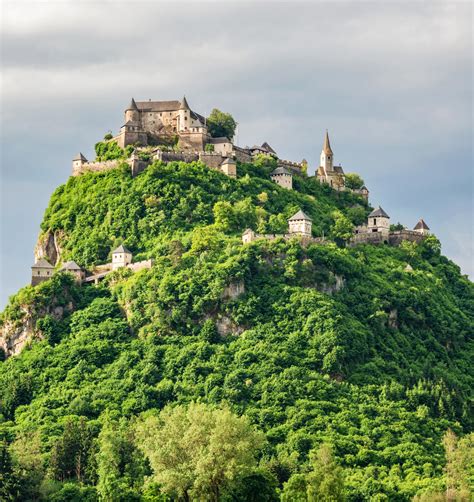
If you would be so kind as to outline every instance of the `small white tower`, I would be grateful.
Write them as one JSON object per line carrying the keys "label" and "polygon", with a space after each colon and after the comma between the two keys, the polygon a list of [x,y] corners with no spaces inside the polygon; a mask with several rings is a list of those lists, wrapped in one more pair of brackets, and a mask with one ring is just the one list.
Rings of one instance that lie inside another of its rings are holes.
{"label": "small white tower", "polygon": [[312,231],[312,219],[308,216],[301,210],[300,210],[295,214],[288,220],[289,230],[289,234],[298,234],[307,237],[312,237],[311,229]]}
{"label": "small white tower", "polygon": [[386,212],[379,206],[369,214],[368,219],[368,224],[367,226],[368,232],[373,232],[371,233],[379,232],[388,237],[390,225],[390,218]]}
{"label": "small white tower", "polygon": [[54,268],[47,260],[43,258],[39,258],[31,267],[32,272],[32,276],[31,285],[34,286],[40,283],[49,279],[53,276],[54,272]]}
{"label": "small white tower", "polygon": [[185,96],[183,96],[178,113],[177,131],[182,132],[188,130],[190,126],[191,122],[191,111]]}
{"label": "small white tower", "polygon": [[237,169],[236,162],[234,159],[227,157],[221,164],[221,171],[228,176],[233,178],[237,178]]}
{"label": "small white tower", "polygon": [[321,152],[320,161],[320,166],[324,168],[325,173],[332,172],[333,170],[333,153],[331,149],[328,133],[327,129],[326,132],[323,147]]}
{"label": "small white tower", "polygon": [[116,270],[122,267],[129,265],[132,261],[132,253],[126,248],[122,245],[121,245],[112,252],[112,270]]}
{"label": "small white tower", "polygon": [[74,157],[74,158],[72,162],[73,171],[73,175],[79,174],[81,172],[83,164],[88,162],[84,155],[80,152]]}
{"label": "small white tower", "polygon": [[271,172],[270,177],[274,182],[278,184],[282,187],[291,190],[292,188],[292,180],[293,178],[292,173],[283,166],[278,166],[275,170]]}
{"label": "small white tower", "polygon": [[428,226],[421,217],[419,221],[416,225],[415,224],[414,231],[419,233],[423,235],[428,235],[430,234],[430,230]]}

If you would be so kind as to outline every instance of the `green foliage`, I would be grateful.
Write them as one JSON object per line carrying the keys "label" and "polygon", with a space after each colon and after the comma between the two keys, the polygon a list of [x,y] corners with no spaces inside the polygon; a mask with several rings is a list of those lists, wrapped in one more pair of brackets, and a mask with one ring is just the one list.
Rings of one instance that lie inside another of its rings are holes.
{"label": "green foliage", "polygon": [[160,484],[164,492],[175,498],[218,501],[223,489],[238,476],[242,476],[250,472],[256,464],[256,456],[264,441],[262,432],[256,432],[245,417],[237,417],[228,408],[214,409],[202,404],[192,403],[188,406],[167,407],[157,416],[148,416],[137,425],[138,444],[149,461],[153,471],[152,480]]}
{"label": "green foliage", "polygon": [[206,122],[209,134],[214,138],[219,137],[228,137],[231,141],[235,134],[235,130],[237,126],[237,123],[234,119],[231,114],[223,112],[217,109],[213,109],[208,117]]}
{"label": "green foliage", "polygon": [[205,145],[205,151],[208,152],[214,152],[215,148],[213,144],[209,143]]}
{"label": "green foliage", "polygon": [[[472,373],[474,318],[473,287],[457,266],[441,255],[439,241],[432,235],[419,244],[405,243],[398,247],[365,245],[344,248],[331,244],[302,246],[297,239],[260,240],[242,247],[241,232],[248,226],[261,233],[286,233],[288,219],[299,207],[313,218],[314,235],[330,235],[342,245],[353,226],[367,219],[368,206],[349,192],[337,192],[311,178],[294,176],[295,191],[284,190],[270,181],[266,165],[239,164],[239,179],[232,179],[200,163],[155,163],[133,179],[127,167],[71,178],[53,193],[41,230],[60,234],[63,257],[87,266],[108,261],[110,249],[122,242],[134,252],[135,260],[154,258],[153,268],[136,273],[115,273],[98,286],[78,286],[68,274],[59,274],[35,287],[27,286],[14,295],[0,318],[1,326],[21,330],[28,322],[38,338],[18,355],[0,363],[0,431],[4,440],[1,453],[0,494],[8,500],[65,500],[88,496],[108,500],[170,500],[159,474],[171,471],[155,469],[152,461],[163,462],[163,417],[181,412],[183,419],[174,437],[178,444],[189,441],[188,428],[200,435],[206,453],[216,446],[216,458],[236,453],[233,448],[222,452],[217,446],[228,444],[229,435],[218,434],[213,422],[216,409],[247,431],[260,430],[266,438],[264,447],[236,465],[231,477],[221,473],[209,455],[185,449],[187,490],[197,496],[216,490],[207,473],[217,478],[221,500],[251,500],[255,493],[270,501],[281,491],[283,500],[307,500],[307,490],[340,493],[340,477],[344,479],[343,496],[348,500],[408,500],[444,494],[448,482],[461,494],[467,488],[459,481],[472,463]],[[442,439],[449,427],[456,433],[454,456],[443,448]],[[332,454],[326,464],[313,452],[323,443],[332,444]],[[202,418],[189,419],[187,402],[203,405]],[[135,434],[138,415],[140,434]]]}
{"label": "green foliage", "polygon": [[355,173],[346,173],[345,176],[345,186],[350,189],[360,189],[364,185],[364,181],[361,176]]}
{"label": "green foliage", "polygon": [[104,135],[104,140],[107,141],[112,139],[113,137],[113,136],[111,132],[109,132]]}
{"label": "green foliage", "polygon": [[269,170],[274,170],[277,166],[277,160],[273,155],[269,154],[266,154],[260,153],[254,156],[253,162],[257,167],[261,167],[265,168]]}
{"label": "green foliage", "polygon": [[125,153],[123,149],[114,141],[106,141],[102,142],[95,143],[96,161],[102,161],[120,159],[125,157]]}

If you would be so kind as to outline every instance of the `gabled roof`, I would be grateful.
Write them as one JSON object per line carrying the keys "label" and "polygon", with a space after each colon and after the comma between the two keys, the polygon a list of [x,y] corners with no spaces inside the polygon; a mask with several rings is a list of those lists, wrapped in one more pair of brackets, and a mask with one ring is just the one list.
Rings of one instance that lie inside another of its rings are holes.
{"label": "gabled roof", "polygon": [[75,271],[78,270],[82,270],[82,268],[74,261],[67,261],[61,268],[61,270],[71,270]]}
{"label": "gabled roof", "polygon": [[140,101],[136,103],[138,110],[143,111],[158,111],[156,112],[165,111],[175,111],[180,109],[181,103],[179,100],[174,100],[170,101]]}
{"label": "gabled roof", "polygon": [[420,218],[420,219],[416,225],[415,224],[414,230],[422,229],[429,230],[429,228],[422,218]]}
{"label": "gabled roof", "polygon": [[192,110],[190,112],[191,118],[192,118],[201,122],[202,126],[206,124],[206,118],[202,115]]}
{"label": "gabled roof", "polygon": [[73,158],[73,161],[80,160],[86,162],[87,162],[87,160],[84,155],[80,152]]}
{"label": "gabled roof", "polygon": [[269,142],[265,142],[263,143],[262,143],[261,147],[268,151],[268,152],[272,153],[276,155],[276,153],[272,147],[267,143]]}
{"label": "gabled roof", "polygon": [[213,144],[230,143],[231,141],[229,138],[225,137],[218,137],[216,138],[211,138],[209,139],[209,143]]}
{"label": "gabled roof", "polygon": [[283,174],[292,176],[292,173],[289,171],[283,166],[278,166],[277,168],[270,173],[270,176],[282,175]]}
{"label": "gabled roof", "polygon": [[119,253],[126,253],[131,254],[131,251],[130,251],[122,245],[121,245],[113,251],[112,250],[112,254]]}
{"label": "gabled roof", "polygon": [[137,105],[133,97],[132,97],[131,101],[126,111],[131,110],[136,110],[138,111]]}
{"label": "gabled roof", "polygon": [[389,218],[388,214],[379,206],[377,208],[371,212],[368,216],[369,218],[372,217],[382,217]]}
{"label": "gabled roof", "polygon": [[182,109],[186,110],[190,109],[190,108],[187,101],[185,96],[184,95],[180,105],[180,109]]}
{"label": "gabled roof", "polygon": [[333,154],[332,150],[331,149],[328,133],[327,129],[326,131],[323,148],[324,153],[329,154]]}
{"label": "gabled roof", "polygon": [[364,185],[358,190],[361,190],[368,191],[367,187]]}
{"label": "gabled roof", "polygon": [[311,221],[313,220],[308,216],[301,210],[300,210],[287,220],[289,221],[300,220],[304,220]]}
{"label": "gabled roof", "polygon": [[226,164],[236,164],[236,161],[232,158],[228,157],[226,158],[222,161],[221,165]]}
{"label": "gabled roof", "polygon": [[254,233],[254,231],[250,228],[248,228],[244,230],[243,235],[249,234],[250,233]]}
{"label": "gabled roof", "polygon": [[33,264],[31,268],[43,268],[54,269],[54,265],[53,267],[46,259],[42,258],[40,258]]}
{"label": "gabled roof", "polygon": [[338,165],[334,166],[333,167],[334,172],[338,173],[339,174],[344,174],[344,172],[342,166]]}

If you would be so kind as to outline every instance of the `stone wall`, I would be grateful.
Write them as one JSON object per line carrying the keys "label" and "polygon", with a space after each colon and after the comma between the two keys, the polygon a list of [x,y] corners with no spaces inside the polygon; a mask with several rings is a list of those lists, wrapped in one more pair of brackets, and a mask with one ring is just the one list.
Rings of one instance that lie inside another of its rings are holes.
{"label": "stone wall", "polygon": [[86,172],[97,172],[109,170],[113,169],[119,166],[120,162],[119,160],[107,160],[109,161],[95,162],[87,162],[83,163],[80,167],[73,169],[72,176],[77,176],[82,174]]}
{"label": "stone wall", "polygon": [[199,160],[199,154],[196,152],[170,152],[166,151],[156,150],[154,155],[154,159],[163,161],[164,162],[180,161],[185,162],[191,162]]}
{"label": "stone wall", "polygon": [[239,147],[234,145],[233,149],[233,153],[235,157],[236,160],[242,163],[249,163],[253,160],[248,150]]}
{"label": "stone wall", "polygon": [[419,243],[426,237],[419,233],[412,230],[402,230],[400,231],[396,231],[390,232],[389,237],[389,243],[392,245],[400,245],[401,242],[405,240],[406,241],[415,242]]}
{"label": "stone wall", "polygon": [[139,262],[128,264],[127,267],[128,268],[134,272],[136,272],[144,269],[148,269],[152,268],[153,264],[153,260],[151,259],[147,259],[149,260],[144,260]]}
{"label": "stone wall", "polygon": [[210,168],[216,169],[220,169],[220,167],[224,159],[224,158],[220,153],[214,152],[200,152],[199,155],[199,160],[203,162],[205,164]]}
{"label": "stone wall", "polygon": [[302,172],[302,164],[295,162],[287,160],[284,160],[278,159],[278,166],[280,166],[284,167],[292,172],[297,174],[301,174]]}

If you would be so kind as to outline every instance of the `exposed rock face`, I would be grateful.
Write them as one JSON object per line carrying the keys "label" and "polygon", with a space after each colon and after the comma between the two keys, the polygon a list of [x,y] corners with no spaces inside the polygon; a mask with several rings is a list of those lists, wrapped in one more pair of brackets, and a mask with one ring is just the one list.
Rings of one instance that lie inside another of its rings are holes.
{"label": "exposed rock face", "polygon": [[345,285],[345,280],[343,276],[340,276],[336,274],[331,274],[331,276],[334,277],[335,282],[331,284],[324,284],[319,288],[321,292],[331,295],[341,290]]}
{"label": "exposed rock face", "polygon": [[235,299],[245,293],[245,285],[243,281],[236,281],[238,282],[233,282],[228,285],[224,290],[221,295],[221,298],[225,300],[228,299]]}
{"label": "exposed rock face", "polygon": [[388,324],[390,328],[397,329],[398,327],[398,310],[395,308],[391,310],[389,314]]}
{"label": "exposed rock face", "polygon": [[61,251],[60,242],[63,237],[63,233],[60,231],[53,232],[49,230],[44,234],[40,235],[36,244],[34,253],[35,255],[35,260],[42,258],[47,259],[52,265],[56,265],[60,261],[61,257]]}
{"label": "exposed rock face", "polygon": [[59,320],[74,310],[74,305],[70,301],[65,307],[52,304],[45,308],[37,312],[33,306],[28,305],[21,307],[22,316],[20,321],[14,321],[7,319],[0,327],[0,349],[2,349],[6,357],[19,354],[26,345],[36,339],[43,339],[42,333],[36,329],[37,320],[47,315],[51,315],[54,319]]}
{"label": "exposed rock face", "polygon": [[244,328],[235,324],[228,316],[224,315],[216,318],[216,325],[217,331],[221,337],[227,336],[231,334],[240,335],[244,330]]}

